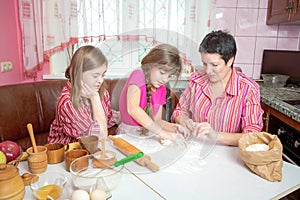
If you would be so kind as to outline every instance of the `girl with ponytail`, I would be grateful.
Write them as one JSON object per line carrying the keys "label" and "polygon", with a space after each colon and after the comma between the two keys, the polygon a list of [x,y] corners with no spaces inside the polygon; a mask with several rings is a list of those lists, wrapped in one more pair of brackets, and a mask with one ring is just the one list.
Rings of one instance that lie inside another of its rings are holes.
{"label": "girl with ponytail", "polygon": [[182,69],[182,61],[177,48],[168,44],[160,44],[152,49],[142,60],[141,65],[141,69],[137,69],[132,72],[123,88],[120,98],[119,105],[122,123],[119,125],[118,132],[120,134],[124,133],[133,135],[139,137],[151,137],[157,134],[162,139],[167,139],[174,140],[178,132],[179,126],[163,120],[162,114],[163,112],[163,106],[166,102],[166,84],[172,79],[178,79]]}

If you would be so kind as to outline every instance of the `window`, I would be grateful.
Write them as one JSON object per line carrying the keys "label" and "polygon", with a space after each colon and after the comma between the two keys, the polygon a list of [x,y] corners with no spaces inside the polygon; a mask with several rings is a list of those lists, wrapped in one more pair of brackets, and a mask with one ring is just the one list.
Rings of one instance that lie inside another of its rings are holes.
{"label": "window", "polygon": [[[212,2],[195,0],[188,1],[184,0],[155,0],[151,1],[141,0],[62,0],[58,1],[44,0],[41,5],[35,5],[31,7],[40,11],[34,12],[41,21],[36,20],[32,20],[35,26],[40,26],[38,30],[43,30],[41,35],[34,36],[43,39],[44,47],[43,45],[44,58],[50,57],[51,74],[62,74],[69,62],[71,56],[78,47],[83,45],[90,44],[97,46],[102,50],[107,57],[110,63],[108,74],[113,73],[126,73],[139,66],[141,60],[148,51],[155,45],[159,43],[168,43],[177,47],[180,51],[184,60],[185,66],[184,72],[188,73],[201,64],[198,51],[198,43],[209,30],[209,18]],[[30,1],[26,0],[19,0],[21,7],[26,1],[26,4],[37,4],[37,0]],[[26,47],[22,50],[26,53]]]}

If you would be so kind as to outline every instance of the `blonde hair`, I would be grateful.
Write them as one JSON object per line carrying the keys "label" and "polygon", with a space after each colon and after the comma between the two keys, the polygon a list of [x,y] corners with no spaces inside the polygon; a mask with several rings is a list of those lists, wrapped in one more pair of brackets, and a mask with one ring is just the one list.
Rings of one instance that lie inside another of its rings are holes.
{"label": "blonde hair", "polygon": [[[74,108],[78,108],[80,104],[78,103],[80,102],[82,86],[81,85],[82,76],[83,72],[91,70],[98,68],[103,65],[108,63],[106,58],[99,48],[89,45],[85,46],[83,46],[78,49],[72,57],[70,64],[65,73],[66,78],[68,78],[71,84],[71,100],[73,104]],[[104,92],[105,86],[103,82],[99,91],[100,97],[102,98]]]}
{"label": "blonde hair", "polygon": [[151,104],[151,100],[152,96],[151,93],[150,72],[153,67],[157,67],[162,70],[173,75],[175,75],[177,81],[182,69],[182,62],[179,51],[177,48],[171,45],[167,44],[160,44],[152,49],[147,55],[143,58],[141,63],[142,65],[141,67],[145,75],[146,82],[147,100],[147,104],[145,108],[144,109],[147,114],[153,119],[153,112]]}

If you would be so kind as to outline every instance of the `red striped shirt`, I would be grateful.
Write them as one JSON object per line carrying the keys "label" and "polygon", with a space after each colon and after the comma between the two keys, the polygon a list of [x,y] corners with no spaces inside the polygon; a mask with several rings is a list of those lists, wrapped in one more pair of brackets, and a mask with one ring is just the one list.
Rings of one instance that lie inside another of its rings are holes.
{"label": "red striped shirt", "polygon": [[263,126],[263,122],[262,117],[263,111],[260,104],[260,89],[258,84],[247,77],[244,74],[233,69],[232,73],[223,95],[215,99],[212,98],[210,80],[204,71],[199,71],[193,74],[190,79],[189,85],[181,95],[178,103],[172,115],[172,122],[174,118],[182,114],[187,116],[197,122],[208,122],[216,131],[232,133],[243,133],[261,131]]}
{"label": "red striped shirt", "polygon": [[[92,114],[92,110],[90,102],[85,98],[81,98],[80,102],[81,106],[77,109],[74,108],[70,98],[71,85],[69,81],[63,89],[57,101],[56,106],[56,115],[51,127],[48,138],[48,143],[52,143],[59,142],[66,144],[73,142],[76,142],[78,137],[82,134],[89,135],[100,135],[100,126],[98,122],[93,119]],[[107,90],[105,90],[103,98],[101,100],[102,104],[108,123],[108,127],[114,126],[114,121],[112,118],[112,111],[110,105],[110,98],[109,94]]]}

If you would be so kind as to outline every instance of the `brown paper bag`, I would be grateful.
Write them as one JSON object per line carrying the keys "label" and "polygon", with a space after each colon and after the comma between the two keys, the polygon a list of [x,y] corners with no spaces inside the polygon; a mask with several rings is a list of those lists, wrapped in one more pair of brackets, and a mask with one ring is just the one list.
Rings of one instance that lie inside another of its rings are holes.
{"label": "brown paper bag", "polygon": [[[270,134],[266,132],[255,132],[253,133],[248,133],[243,135],[239,141],[239,153],[241,158],[245,163],[249,169],[261,177],[270,181],[281,181],[282,177],[282,149],[283,151],[282,145],[278,137],[275,135]],[[273,140],[275,145],[267,151],[246,151],[246,149],[249,145],[256,144],[269,144]]]}

